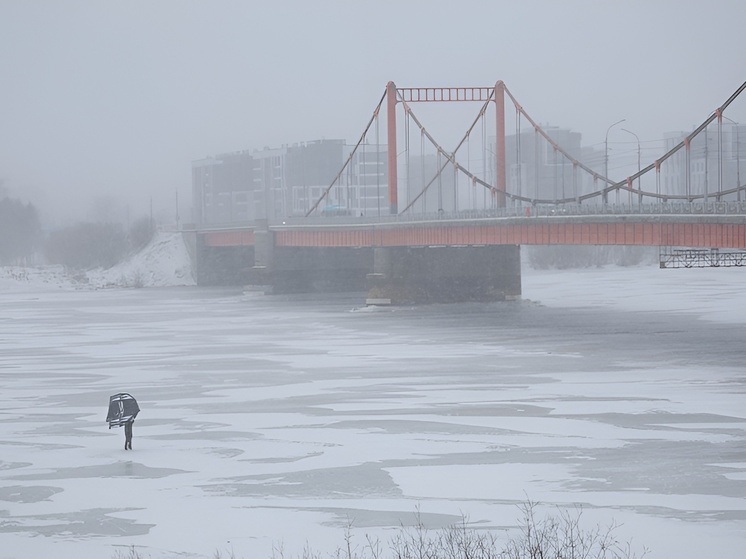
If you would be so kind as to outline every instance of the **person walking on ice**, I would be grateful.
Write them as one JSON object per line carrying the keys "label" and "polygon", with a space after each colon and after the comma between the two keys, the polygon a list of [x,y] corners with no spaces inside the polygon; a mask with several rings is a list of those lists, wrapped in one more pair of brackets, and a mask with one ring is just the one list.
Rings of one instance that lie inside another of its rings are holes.
{"label": "person walking on ice", "polygon": [[133,423],[140,409],[134,397],[127,393],[119,393],[110,397],[109,408],[106,421],[109,423],[109,428],[124,426],[125,430],[125,450],[132,450],[132,441]]}

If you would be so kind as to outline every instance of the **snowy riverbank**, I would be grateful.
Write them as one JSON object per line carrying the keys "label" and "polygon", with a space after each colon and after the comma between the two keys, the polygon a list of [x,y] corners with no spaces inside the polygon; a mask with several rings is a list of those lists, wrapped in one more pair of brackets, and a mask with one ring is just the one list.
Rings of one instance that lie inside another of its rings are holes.
{"label": "snowy riverbank", "polygon": [[[651,264],[627,267],[613,266],[556,270],[535,270],[524,264],[522,275],[523,298],[551,307],[570,307],[601,308],[612,310],[691,313],[708,320],[736,323],[745,321],[742,309],[746,308],[746,293],[741,288],[745,270],[741,268],[661,269]],[[190,257],[180,232],[159,232],[145,249],[111,268],[69,273],[60,266],[26,267],[0,267],[0,291],[34,291],[150,287],[195,286]]]}
{"label": "snowy riverbank", "polygon": [[0,291],[29,291],[53,289],[90,289],[136,287],[154,287],[187,286],[195,285],[190,258],[181,234],[177,232],[158,232],[153,239],[143,250],[109,269],[97,269],[86,271],[68,272],[61,266],[21,267],[0,267]]}

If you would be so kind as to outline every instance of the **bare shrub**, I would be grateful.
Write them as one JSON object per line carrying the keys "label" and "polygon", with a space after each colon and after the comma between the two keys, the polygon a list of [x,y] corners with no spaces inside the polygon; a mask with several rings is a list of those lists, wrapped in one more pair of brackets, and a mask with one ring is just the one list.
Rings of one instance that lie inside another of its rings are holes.
{"label": "bare shrub", "polygon": [[[508,539],[506,543],[501,542],[493,532],[471,528],[466,517],[457,524],[435,531],[426,528],[418,512],[416,525],[410,528],[402,526],[388,543],[388,553],[380,540],[366,535],[364,543],[359,544],[355,542],[352,531],[352,522],[348,522],[344,534],[344,543],[329,555],[317,552],[306,545],[298,559],[553,559],[640,559],[648,554],[645,548],[639,556],[633,550],[630,542],[621,542],[616,535],[618,524],[585,528],[582,524],[582,508],[574,511],[560,510],[555,514],[539,517],[537,513],[538,505],[530,500],[520,506],[521,515],[516,535]],[[132,546],[128,554],[118,553],[114,559],[144,559]],[[280,544],[273,547],[271,559],[286,559],[284,547]],[[223,559],[221,552],[216,552],[213,559]],[[231,550],[227,559],[236,559]]]}
{"label": "bare shrub", "polygon": [[497,559],[501,557],[498,543],[494,534],[489,532],[480,532],[468,527],[466,517],[460,523],[435,532],[429,532],[418,518],[418,524],[411,530],[401,529],[399,533],[391,542],[392,558],[399,559]]}
{"label": "bare shrub", "polygon": [[125,234],[123,229],[119,224],[105,223],[80,223],[52,233],[48,237],[44,248],[45,254],[49,262],[55,264],[60,264],[73,269],[88,269],[96,267],[108,268],[120,261],[127,249]]}
{"label": "bare shrub", "polygon": [[[384,553],[380,540],[367,536],[364,545],[357,545],[353,540],[351,523],[346,527],[344,539],[345,543],[333,553],[326,556],[306,548],[299,559],[321,559],[328,557],[335,559],[634,559],[638,557],[634,552],[630,543],[619,541],[615,534],[618,527],[615,523],[607,527],[598,526],[588,529],[582,526],[582,510],[564,511],[541,518],[537,517],[537,504],[529,501],[520,506],[521,515],[517,536],[508,539],[507,543],[501,543],[494,532],[476,530],[470,527],[465,516],[459,523],[437,531],[427,530],[418,513],[416,525],[411,528],[401,527],[396,535],[388,543],[388,554]],[[284,551],[280,547],[272,554],[272,559],[285,559]],[[640,558],[647,554],[645,549]]]}
{"label": "bare shrub", "polygon": [[[588,529],[581,527],[582,509],[577,509],[575,513],[560,510],[557,514],[538,519],[536,515],[536,503],[529,501],[521,505],[522,516],[520,528],[520,535],[509,540],[507,545],[499,557],[503,559],[634,559],[638,556],[633,551],[630,542],[620,542],[615,534],[618,527],[615,523],[607,527],[598,526]],[[643,550],[641,557],[647,554],[647,550]]]}
{"label": "bare shrub", "polygon": [[145,559],[145,557],[137,551],[134,545],[133,545],[128,548],[127,552],[123,552],[118,549],[114,557],[116,559]]}

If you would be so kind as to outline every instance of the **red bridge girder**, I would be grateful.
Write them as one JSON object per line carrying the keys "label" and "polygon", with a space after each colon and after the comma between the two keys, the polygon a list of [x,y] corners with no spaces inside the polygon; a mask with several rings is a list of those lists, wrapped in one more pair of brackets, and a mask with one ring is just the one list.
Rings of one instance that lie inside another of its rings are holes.
{"label": "red bridge girder", "polygon": [[[553,222],[538,220],[511,223],[420,225],[353,226],[349,227],[274,229],[274,245],[280,247],[352,247],[407,246],[513,245],[610,245],[669,246],[746,249],[746,223],[663,223],[649,222],[603,223]],[[213,247],[254,246],[254,232],[249,230],[231,231],[215,231],[202,233],[205,245]]]}
{"label": "red bridge girder", "polygon": [[214,247],[247,246],[254,246],[254,230],[243,229],[241,230],[232,230],[210,231],[202,234],[202,238],[205,246]]}
{"label": "red bridge girder", "polygon": [[466,226],[432,226],[358,230],[338,230],[276,231],[275,236],[275,246],[335,247],[398,246],[516,245],[614,245],[710,247],[746,249],[746,224],[638,223],[545,223],[497,224]]}

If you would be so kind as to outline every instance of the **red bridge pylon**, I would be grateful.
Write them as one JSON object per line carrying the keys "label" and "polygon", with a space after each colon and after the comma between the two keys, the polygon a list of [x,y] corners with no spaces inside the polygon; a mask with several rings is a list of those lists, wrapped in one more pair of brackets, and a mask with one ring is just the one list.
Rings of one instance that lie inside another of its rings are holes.
{"label": "red bridge pylon", "polygon": [[504,82],[498,80],[494,87],[441,87],[419,88],[398,88],[391,80],[387,85],[386,92],[387,114],[388,166],[388,187],[390,214],[398,214],[398,196],[396,103],[403,103],[407,112],[409,103],[458,102],[480,102],[487,103],[494,101],[496,109],[495,133],[496,141],[495,175],[496,179],[493,191],[497,208],[506,206],[506,155],[504,98],[505,92]]}

